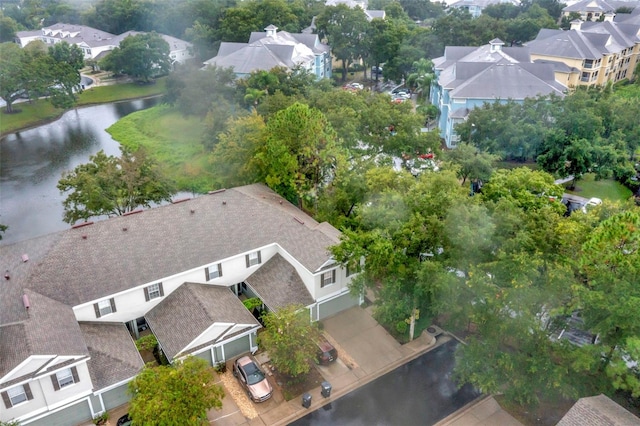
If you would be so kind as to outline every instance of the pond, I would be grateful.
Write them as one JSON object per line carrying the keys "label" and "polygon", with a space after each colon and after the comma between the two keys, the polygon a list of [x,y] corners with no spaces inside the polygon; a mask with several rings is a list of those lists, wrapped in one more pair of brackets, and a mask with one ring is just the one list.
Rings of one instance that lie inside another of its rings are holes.
{"label": "pond", "polygon": [[2,237],[1,245],[15,242],[66,229],[70,226],[62,221],[63,215],[63,198],[56,186],[63,172],[73,170],[76,166],[89,162],[89,157],[103,149],[107,155],[119,156],[120,152],[119,145],[105,130],[119,119],[133,112],[151,107],[159,102],[159,98],[151,98],[87,107],[67,112],[57,121],[34,128],[8,135],[0,141],[0,223],[9,227]]}

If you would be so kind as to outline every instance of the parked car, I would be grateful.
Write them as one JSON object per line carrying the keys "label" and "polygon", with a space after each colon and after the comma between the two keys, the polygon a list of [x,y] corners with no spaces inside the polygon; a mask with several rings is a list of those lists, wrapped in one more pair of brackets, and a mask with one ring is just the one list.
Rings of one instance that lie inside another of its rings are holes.
{"label": "parked car", "polygon": [[267,400],[272,396],[273,390],[271,385],[258,365],[250,356],[243,356],[234,361],[233,366],[233,373],[238,379],[241,385],[247,392],[250,398],[255,402],[262,402]]}
{"label": "parked car", "polygon": [[132,422],[128,414],[128,413],[118,419],[116,425],[117,426],[131,426]]}
{"label": "parked car", "polygon": [[316,358],[318,363],[321,365],[326,365],[331,363],[335,361],[338,357],[338,353],[335,347],[329,342],[325,339],[321,337],[317,342],[318,349]]}

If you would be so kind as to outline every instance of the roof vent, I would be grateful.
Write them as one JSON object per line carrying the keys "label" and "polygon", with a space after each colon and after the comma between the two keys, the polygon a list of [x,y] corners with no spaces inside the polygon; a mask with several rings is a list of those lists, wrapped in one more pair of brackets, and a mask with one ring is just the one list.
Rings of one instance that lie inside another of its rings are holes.
{"label": "roof vent", "polygon": [[22,297],[23,304],[26,310],[27,308],[27,311],[30,307],[30,303],[27,295],[25,293]]}
{"label": "roof vent", "polygon": [[10,274],[8,268],[5,272],[4,277],[7,280],[11,279],[10,278]]}
{"label": "roof vent", "polygon": [[304,224],[304,221],[297,217],[295,215],[294,218],[298,223],[303,224]]}
{"label": "roof vent", "polygon": [[222,203],[224,205],[228,204],[227,203],[226,200],[223,200]]}
{"label": "roof vent", "polygon": [[86,235],[82,235],[82,239],[85,240],[87,239],[87,235],[85,234]]}
{"label": "roof vent", "polygon": [[127,227],[123,227],[122,230],[122,231],[126,231],[125,232],[129,229]]}
{"label": "roof vent", "polygon": [[28,255],[26,254],[22,254],[21,258],[22,262],[27,262],[29,259]]}
{"label": "roof vent", "polygon": [[195,212],[195,209],[191,209],[190,212],[192,214],[196,213]]}

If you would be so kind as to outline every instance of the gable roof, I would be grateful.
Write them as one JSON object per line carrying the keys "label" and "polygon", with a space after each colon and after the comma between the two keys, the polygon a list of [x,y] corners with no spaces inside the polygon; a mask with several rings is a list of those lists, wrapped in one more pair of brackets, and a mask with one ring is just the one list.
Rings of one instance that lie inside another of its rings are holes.
{"label": "gable roof", "polygon": [[[56,240],[38,263],[31,265],[30,271],[23,284],[45,296],[71,306],[75,306],[189,270],[275,243],[279,245],[311,272],[317,271],[330,257],[328,247],[338,242],[337,233],[327,224],[320,226],[317,222],[262,184],[254,184],[132,214],[113,218],[85,226],[60,232]],[[13,251],[13,246],[0,247],[0,252]],[[16,259],[20,259],[21,251],[13,252]],[[12,284],[20,285],[16,277]],[[5,301],[0,301],[0,309]]]}
{"label": "gable roof", "polygon": [[79,325],[91,357],[88,362],[88,366],[94,389],[100,389],[128,379],[138,374],[140,370],[144,367],[144,363],[136,347],[132,338],[124,324],[120,323],[97,323],[81,322]]}
{"label": "gable roof", "polygon": [[22,300],[19,302],[28,313],[26,318],[19,322],[7,324],[0,326],[0,377],[5,375],[31,355],[73,356],[78,357],[88,356],[89,352],[81,335],[79,326],[71,307],[48,298],[26,288],[23,294],[28,298],[29,304],[28,311],[24,306]]}
{"label": "gable roof", "polygon": [[277,28],[272,25],[266,28],[270,32],[252,32],[248,43],[232,43],[222,42],[217,56],[206,61],[204,65],[215,65],[219,67],[232,67],[237,74],[248,74],[257,70],[270,70],[275,67],[281,67],[292,68],[298,65],[313,62],[316,55],[324,53],[329,51],[329,47],[319,42],[317,34],[294,34],[284,31],[276,32]]}
{"label": "gable roof", "polygon": [[605,0],[583,0],[578,2],[571,5],[567,6],[562,9],[563,12],[614,12],[617,8],[616,6]]}
{"label": "gable roof", "polygon": [[640,419],[606,396],[602,394],[596,396],[580,398],[565,415],[556,426],[584,426],[588,425],[607,426],[625,426],[640,425]]}
{"label": "gable roof", "polygon": [[270,310],[277,310],[291,304],[296,304],[307,306],[313,303],[314,301],[294,267],[279,254],[276,254],[250,276],[244,280],[256,291],[258,296],[267,306]]}
{"label": "gable roof", "polygon": [[[167,357],[171,359],[180,354],[182,350],[215,323],[230,323],[244,325],[246,330],[261,326],[258,322],[248,311],[237,297],[229,288],[205,284],[185,283],[165,298],[144,317],[160,343]],[[219,336],[220,341],[225,339]]]}

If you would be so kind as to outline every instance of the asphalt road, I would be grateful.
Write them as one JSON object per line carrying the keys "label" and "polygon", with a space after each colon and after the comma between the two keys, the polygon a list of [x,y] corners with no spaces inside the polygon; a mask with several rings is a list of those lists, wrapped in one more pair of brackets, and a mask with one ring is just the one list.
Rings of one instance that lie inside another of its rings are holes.
{"label": "asphalt road", "polygon": [[451,373],[455,362],[454,354],[458,341],[452,340],[437,347],[414,360],[361,387],[294,422],[292,426],[357,425],[386,425],[419,426],[433,425],[480,395],[468,384],[459,389],[451,379]]}

